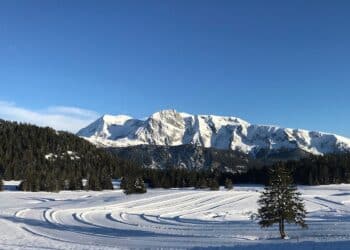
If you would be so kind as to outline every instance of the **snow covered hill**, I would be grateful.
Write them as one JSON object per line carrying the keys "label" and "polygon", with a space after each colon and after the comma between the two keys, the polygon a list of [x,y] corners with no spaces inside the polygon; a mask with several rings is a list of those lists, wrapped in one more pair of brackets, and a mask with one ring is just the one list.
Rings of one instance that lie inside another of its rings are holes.
{"label": "snow covered hill", "polygon": [[327,153],[334,153],[350,151],[350,139],[337,135],[298,129],[293,129],[262,125],[253,125],[239,118],[233,117],[226,117],[211,115],[193,115],[185,113],[181,113],[174,110],[165,110],[152,114],[148,119],[142,120],[123,115],[115,116],[105,115],[86,127],[79,131],[78,135],[101,147],[123,147],[139,145],[149,145],[172,146],[191,144],[208,148],[236,150],[254,156],[264,152],[292,151],[299,150],[309,153],[319,155]]}

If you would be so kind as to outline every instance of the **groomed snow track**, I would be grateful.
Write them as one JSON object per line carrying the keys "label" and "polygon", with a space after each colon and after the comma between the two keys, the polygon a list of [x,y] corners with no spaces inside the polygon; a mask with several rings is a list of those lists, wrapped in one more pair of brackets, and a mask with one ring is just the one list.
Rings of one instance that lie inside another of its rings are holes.
{"label": "groomed snow track", "polygon": [[[20,239],[16,242],[22,248],[41,247],[59,249],[68,249],[131,248],[152,248],[229,247],[254,248],[264,246],[273,246],[277,247],[281,244],[292,247],[309,242],[330,242],[337,241],[339,247],[350,241],[350,185],[333,185],[327,187],[300,187],[309,213],[308,217],[309,230],[301,230],[294,226],[289,226],[287,230],[292,239],[285,243],[279,240],[276,228],[262,230],[258,227],[257,222],[253,220],[257,207],[256,202],[259,196],[260,187],[239,187],[232,191],[201,191],[188,189],[176,190],[150,190],[147,194],[126,196],[120,191],[92,192],[62,192],[57,194],[43,193],[3,192],[0,196],[7,196],[9,201],[8,206],[2,209],[0,221],[5,223]],[[6,237],[6,229],[2,225],[1,229],[0,248],[14,249],[18,245],[9,243],[11,238],[17,239],[14,235]],[[20,200],[24,201],[22,208],[14,205]]]}

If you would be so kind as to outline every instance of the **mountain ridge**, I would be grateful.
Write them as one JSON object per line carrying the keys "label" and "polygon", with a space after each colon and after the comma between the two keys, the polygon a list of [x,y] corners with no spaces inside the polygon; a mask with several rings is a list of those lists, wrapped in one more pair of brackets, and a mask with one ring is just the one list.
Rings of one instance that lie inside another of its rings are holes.
{"label": "mountain ridge", "polygon": [[237,117],[210,115],[194,115],[174,110],[163,110],[153,114],[145,120],[136,119],[129,116],[121,115],[114,116],[108,115],[103,116],[85,128],[82,129],[76,134],[101,147],[125,147],[141,145],[175,146],[188,144],[192,144],[208,148],[212,148],[226,150],[236,150],[253,156],[257,155],[261,151],[266,151],[273,152],[281,150],[292,150],[299,149],[315,155],[320,155],[329,153],[350,152],[350,139],[334,134],[298,129],[283,128],[279,126],[265,125],[255,125]]}

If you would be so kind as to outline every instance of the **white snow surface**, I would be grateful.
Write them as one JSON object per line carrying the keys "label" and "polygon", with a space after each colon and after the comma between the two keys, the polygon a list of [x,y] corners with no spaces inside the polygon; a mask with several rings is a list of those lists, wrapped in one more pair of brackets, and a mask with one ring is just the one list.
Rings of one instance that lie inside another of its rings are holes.
{"label": "white snow surface", "polygon": [[128,116],[122,115],[117,116],[105,115],[93,123],[79,131],[78,135],[101,147],[122,147],[146,144],[153,145],[160,145],[173,146],[185,144],[194,144],[210,148],[239,150],[245,153],[251,153],[252,155],[262,149],[272,150],[287,149],[300,149],[310,153],[320,155],[320,154],[350,151],[350,139],[340,136],[332,134],[296,129],[283,128],[275,126],[259,125],[253,125],[239,118],[210,115],[194,115],[178,112],[175,110],[163,110],[152,115],[148,118],[144,120],[135,119]]}
{"label": "white snow surface", "polygon": [[[215,191],[187,189],[149,189],[147,194],[126,196],[121,190],[97,192],[74,191],[64,191],[59,193],[6,191],[0,192],[0,249],[140,249],[186,249],[190,248],[207,249],[349,249],[350,243],[350,184],[311,187],[299,186],[308,211],[307,220],[310,229],[304,230],[291,225],[287,226],[288,240],[279,240],[277,227],[261,230],[254,219],[257,209],[257,200],[263,187],[257,186],[236,186],[234,190],[229,191],[225,190]],[[5,182],[5,188],[14,183]]]}
{"label": "white snow surface", "polygon": [[46,154],[45,157],[46,160],[53,160],[53,161],[57,159],[58,157],[63,158],[67,155],[69,156],[71,160],[78,160],[80,159],[80,155],[79,157],[76,152],[70,151],[65,152],[67,153],[62,153],[60,156],[56,154],[52,153]]}

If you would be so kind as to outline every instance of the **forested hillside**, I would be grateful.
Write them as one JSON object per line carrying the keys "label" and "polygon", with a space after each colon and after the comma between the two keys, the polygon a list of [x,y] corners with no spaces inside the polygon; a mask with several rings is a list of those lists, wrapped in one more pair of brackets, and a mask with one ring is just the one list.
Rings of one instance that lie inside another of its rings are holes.
{"label": "forested hillside", "polygon": [[[267,179],[268,168],[272,165],[263,167],[262,162],[252,161],[240,156],[226,152],[207,151],[187,145],[165,151],[161,148],[152,149],[152,155],[146,150],[139,150],[143,147],[136,147],[129,151],[117,152],[126,159],[119,158],[113,149],[113,154],[105,149],[96,147],[78,136],[65,132],[58,132],[50,128],[44,128],[26,124],[21,124],[0,120],[0,177],[7,180],[13,179],[22,180],[21,190],[37,191],[42,190],[49,191],[86,189],[97,190],[112,188],[111,179],[127,176],[142,177],[152,187],[183,187],[194,186],[200,188],[209,187],[213,189],[228,182],[239,183],[264,183]],[[276,164],[285,164],[292,170],[296,183],[311,185],[337,183],[350,183],[350,154],[330,154],[323,156],[310,156],[300,160],[280,162]],[[166,167],[162,169],[152,169],[148,162],[153,162],[156,157],[164,158]],[[196,159],[185,156],[193,150],[199,155]],[[188,164],[194,164],[190,169],[183,165]],[[84,187],[82,180],[86,179]],[[201,163],[206,167],[200,168]],[[189,158],[194,162],[188,162]],[[143,168],[138,166],[143,164]]]}
{"label": "forested hillside", "polygon": [[[139,165],[143,166],[142,174],[147,182],[156,187],[172,187],[195,186],[207,187],[217,182],[223,186],[228,178],[235,183],[266,183],[268,175],[268,169],[278,164],[282,164],[288,166],[292,171],[296,182],[300,184],[313,185],[339,183],[350,183],[350,153],[328,154],[321,156],[316,156],[311,154],[296,152],[295,154],[304,158],[293,157],[288,151],[286,155],[280,153],[279,155],[266,157],[262,155],[257,159],[253,159],[233,151],[199,147],[194,145],[183,145],[170,147],[147,145],[141,145],[132,147],[120,148],[110,148],[109,150],[121,158],[134,161]],[[288,160],[292,158],[297,158],[293,160]]]}
{"label": "forested hillside", "polygon": [[[290,169],[297,184],[308,185],[314,185],[350,183],[350,154],[330,154],[322,156],[309,156],[300,160],[284,161],[275,162],[274,164],[262,165],[263,163],[255,160],[248,164],[248,168],[243,171],[236,171],[238,170],[232,162],[230,158],[227,158],[227,163],[223,157],[218,165],[216,161],[209,168],[193,169],[182,168],[176,165],[167,167],[162,169],[152,168],[144,168],[136,175],[142,175],[145,181],[152,187],[162,187],[166,188],[173,187],[191,187],[216,189],[220,185],[226,185],[228,181],[234,184],[241,183],[266,184],[268,180],[269,169],[283,165]],[[221,167],[226,165],[230,167]]]}
{"label": "forested hillside", "polygon": [[281,161],[272,165],[250,169],[245,173],[236,175],[232,178],[237,182],[259,183],[264,184],[268,181],[268,174],[269,168],[273,168],[277,165],[283,165],[289,168],[293,174],[294,180],[297,184],[310,185],[324,185],[329,184],[350,183],[350,153],[344,153],[342,154],[329,154],[322,156],[311,156],[299,160],[287,161]]}
{"label": "forested hillside", "polygon": [[246,171],[249,162],[254,161],[245,154],[238,151],[228,150],[220,150],[212,148],[206,148],[191,144],[185,144],[187,145],[171,146],[141,145],[119,148],[106,148],[117,156],[126,160],[132,160],[145,168],[164,170],[168,168],[180,168],[192,171],[204,171],[212,169],[218,169],[222,171],[238,172],[242,171]]}
{"label": "forested hillside", "polygon": [[87,179],[87,184],[85,188],[94,190],[107,189],[112,188],[111,177],[119,177],[128,169],[133,168],[132,164],[113,155],[103,149],[99,149],[87,141],[67,132],[58,132],[50,128],[44,128],[26,124],[21,124],[0,120],[0,174],[5,179],[10,179],[25,180],[20,187],[24,190],[29,190],[36,191],[41,190],[54,191],[64,189],[82,189],[82,179]]}

